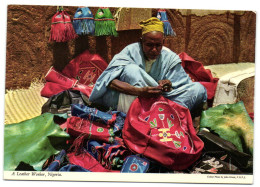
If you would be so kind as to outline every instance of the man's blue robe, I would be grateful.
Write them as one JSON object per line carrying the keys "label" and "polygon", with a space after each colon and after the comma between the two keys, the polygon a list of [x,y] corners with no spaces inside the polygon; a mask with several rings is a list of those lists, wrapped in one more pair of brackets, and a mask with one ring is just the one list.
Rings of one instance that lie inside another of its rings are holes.
{"label": "man's blue robe", "polygon": [[146,74],[145,67],[145,60],[141,45],[140,43],[134,43],[125,47],[119,54],[115,55],[105,71],[100,76],[96,82],[92,92],[88,101],[116,109],[118,104],[119,92],[111,89],[108,86],[112,80],[117,79],[128,83],[136,87],[153,86],[158,86],[158,81],[167,79],[172,82],[172,91],[163,93],[163,96],[181,105],[190,109],[195,109],[198,105],[207,100],[206,88],[197,82],[192,82],[190,78],[181,66],[181,60],[178,55],[167,48],[163,47],[160,54],[152,65],[150,72]]}

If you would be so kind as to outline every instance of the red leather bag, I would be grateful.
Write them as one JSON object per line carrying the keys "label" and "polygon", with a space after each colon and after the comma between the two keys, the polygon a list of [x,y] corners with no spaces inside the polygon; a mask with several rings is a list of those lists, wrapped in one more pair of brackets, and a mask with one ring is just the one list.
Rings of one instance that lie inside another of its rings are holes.
{"label": "red leather bag", "polygon": [[207,91],[207,96],[208,100],[210,100],[214,98],[217,85],[219,79],[213,77],[210,70],[209,69],[205,69],[202,63],[198,61],[195,60],[185,53],[183,52],[179,54],[179,56],[182,61],[182,65],[185,71],[190,77],[192,80],[192,81],[201,83],[206,89]]}
{"label": "red leather bag", "polygon": [[71,90],[76,90],[80,91],[88,97],[89,97],[92,91],[93,87],[94,86],[88,86],[80,83],[79,84],[77,79],[68,77],[59,72],[52,67],[51,67],[49,71],[47,73],[45,77],[46,82],[40,93],[42,97],[50,97],[66,90],[73,89]]}
{"label": "red leather bag", "polygon": [[68,77],[71,77],[77,79],[79,83],[87,86],[94,85],[99,76],[101,75],[103,71],[107,68],[108,64],[100,55],[96,54],[92,54],[87,50],[83,52],[75,58],[70,61],[68,65],[62,70],[62,74],[63,74]]}
{"label": "red leather bag", "polygon": [[62,71],[58,71],[52,66],[45,76],[46,83],[41,91],[41,96],[48,98],[61,92],[69,89],[78,90],[84,94],[89,97],[93,89],[95,83],[97,79],[106,68],[108,64],[97,54],[91,54],[87,49],[85,51],[69,62]]}
{"label": "red leather bag", "polygon": [[109,172],[111,171],[107,169],[102,166],[85,148],[84,150],[84,144],[87,137],[84,133],[76,138],[71,146],[68,150],[67,156],[71,164],[78,165],[92,172]]}
{"label": "red leather bag", "polygon": [[67,133],[71,135],[73,137],[77,137],[83,134],[88,137],[88,139],[105,142],[109,143],[113,143],[114,142],[114,138],[113,127],[111,127],[102,123],[90,121],[89,120],[74,116],[68,118],[66,123],[67,125]]}
{"label": "red leather bag", "polygon": [[161,96],[157,98],[138,98],[134,100],[129,110],[124,124],[123,133],[123,138],[126,146],[132,151],[137,154],[143,154],[144,156],[157,162],[172,170],[182,170],[186,169],[200,157],[204,144],[200,138],[197,135],[192,123],[192,119],[188,109],[172,101]]}
{"label": "red leather bag", "polygon": [[50,34],[49,41],[62,42],[66,42],[73,39],[77,38],[78,36],[75,31],[72,24],[70,17],[70,16],[67,12],[63,10],[60,10],[56,12],[52,18],[52,21]]}

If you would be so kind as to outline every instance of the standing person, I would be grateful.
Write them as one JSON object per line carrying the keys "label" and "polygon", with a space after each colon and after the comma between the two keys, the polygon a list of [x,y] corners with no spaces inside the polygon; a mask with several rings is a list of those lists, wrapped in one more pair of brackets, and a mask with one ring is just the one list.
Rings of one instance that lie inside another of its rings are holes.
{"label": "standing person", "polygon": [[131,44],[125,47],[119,54],[115,55],[105,71],[101,75],[96,82],[89,99],[91,102],[100,104],[113,109],[127,113],[128,110],[133,100],[137,97],[154,97],[161,95],[183,106],[188,108],[192,111],[199,107],[202,103],[207,101],[207,95],[205,87],[197,82],[192,82],[190,78],[181,66],[181,60],[178,55],[163,45],[164,38],[163,23],[158,18],[153,17],[145,21],[140,22],[140,26],[142,27],[142,37],[139,42]]}

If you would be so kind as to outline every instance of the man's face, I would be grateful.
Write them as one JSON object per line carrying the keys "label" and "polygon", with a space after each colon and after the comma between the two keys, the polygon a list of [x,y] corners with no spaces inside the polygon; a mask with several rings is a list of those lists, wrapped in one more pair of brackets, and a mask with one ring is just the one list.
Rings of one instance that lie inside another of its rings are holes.
{"label": "man's face", "polygon": [[164,36],[163,38],[163,33],[155,31],[151,32],[150,32],[143,35],[142,40],[142,46],[144,54],[147,59],[152,60],[156,59],[160,54],[161,50],[162,50],[163,42]]}

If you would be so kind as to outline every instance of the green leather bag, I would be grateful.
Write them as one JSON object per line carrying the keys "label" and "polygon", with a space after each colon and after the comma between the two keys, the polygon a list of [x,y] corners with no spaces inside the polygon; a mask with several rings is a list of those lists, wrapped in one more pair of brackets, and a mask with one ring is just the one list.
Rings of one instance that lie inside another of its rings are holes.
{"label": "green leather bag", "polygon": [[42,170],[42,166],[49,157],[54,154],[58,154],[62,148],[66,147],[66,140],[68,140],[70,136],[59,127],[60,126],[53,121],[56,119],[67,118],[67,114],[62,114],[56,115],[49,113],[45,113],[29,120],[18,123],[13,124],[5,125],[4,130],[4,171],[13,171],[22,163],[32,166],[33,169],[38,171]]}
{"label": "green leather bag", "polygon": [[99,8],[95,16],[95,35],[98,36],[109,35],[118,36],[118,34],[116,30],[115,21],[111,12],[109,8],[107,7],[101,7],[103,8]]}

